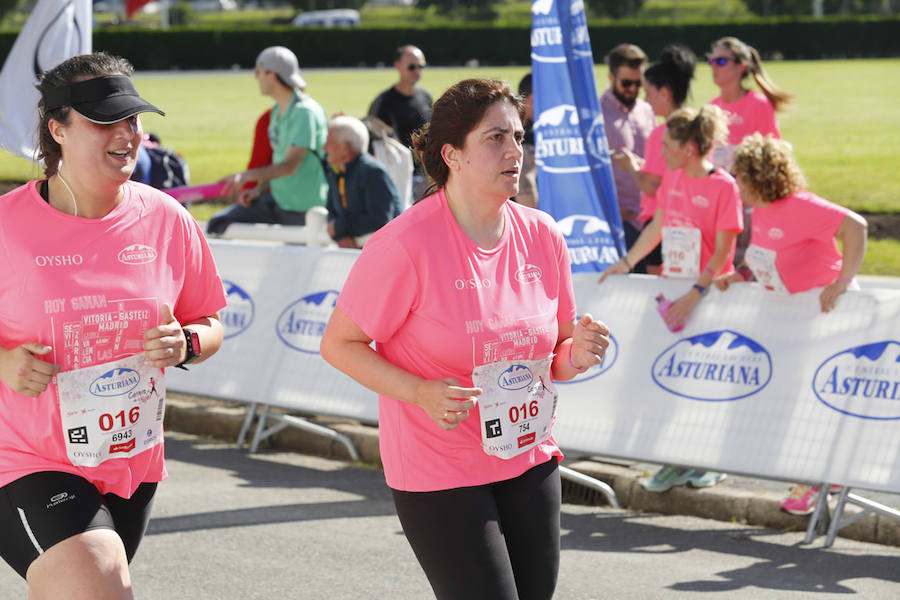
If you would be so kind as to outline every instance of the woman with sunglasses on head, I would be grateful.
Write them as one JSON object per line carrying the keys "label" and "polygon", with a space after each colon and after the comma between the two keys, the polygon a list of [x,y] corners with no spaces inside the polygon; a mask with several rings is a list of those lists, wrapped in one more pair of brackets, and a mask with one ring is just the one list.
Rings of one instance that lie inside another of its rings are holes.
{"label": "woman with sunglasses on head", "polygon": [[226,306],[223,287],[204,237],[190,214],[168,195],[130,180],[143,132],[138,114],[161,111],[140,97],[131,82],[132,65],[120,58],[98,53],[70,58],[43,74],[40,83],[39,144],[47,178],[26,184],[0,198],[0,443],[0,555],[27,581],[30,599],[132,599],[129,564],[146,529],[157,484],[166,476],[163,454],[164,369],[206,359],[220,347],[224,333],[216,312]]}
{"label": "woman with sunglasses on head", "polygon": [[[826,313],[833,309],[837,300],[846,290],[860,288],[855,280],[866,250],[867,224],[864,218],[852,211],[819,197],[805,189],[806,183],[787,142],[756,133],[745,138],[735,152],[734,170],[743,203],[753,209],[753,233],[742,266],[738,271],[718,279],[715,284],[724,291],[731,283],[756,280],[767,289],[782,294],[791,294],[818,287],[822,288],[819,298],[822,313]],[[819,493],[818,488],[794,483],[780,508],[792,514],[810,514],[814,509]],[[841,240],[843,252],[839,251],[836,240]]]}
{"label": "woman with sunglasses on head", "polygon": [[586,314],[576,321],[570,263],[564,238],[548,214],[510,201],[518,192],[524,130],[522,100],[501,81],[470,79],[451,86],[434,104],[431,121],[412,137],[431,182],[429,194],[377,232],[364,247],[344,285],[322,339],[321,354],[328,362],[379,394],[379,437],[384,472],[405,534],[438,599],[550,600],[555,589],[559,560],[560,479],[557,463],[563,457],[551,434],[557,396],[552,380],[568,380],[601,361],[609,340],[609,329]]}
{"label": "woman with sunglasses on head", "polygon": [[[665,118],[681,107],[687,97],[697,58],[689,48],[676,44],[670,44],[664,48],[658,61],[644,72],[644,86],[646,99],[656,115]],[[652,218],[656,210],[656,193],[666,169],[665,161],[662,156],[662,140],[666,127],[665,122],[656,127],[650,134],[646,142],[644,158],[639,157],[626,148],[613,155],[613,161],[621,168],[630,173],[641,192],[640,212],[638,218],[642,227]],[[658,244],[644,260],[648,273],[657,275],[661,273],[662,258],[661,249]]]}
{"label": "woman with sunglasses on head", "polygon": [[[707,105],[697,111],[688,107],[674,111],[667,120],[662,152],[667,168],[656,194],[657,204],[653,218],[644,228],[634,246],[615,264],[606,269],[600,279],[601,284],[611,274],[625,274],[662,241],[663,277],[684,279],[694,283],[682,296],[675,300],[663,316],[668,328],[677,331],[703,297],[714,278],[732,272],[736,236],[744,227],[737,186],[730,174],[720,168],[714,167],[707,157],[710,149],[727,136],[727,116],[717,106]],[[694,487],[710,487],[725,478],[722,473],[697,471],[673,466],[664,466],[651,478],[641,483],[647,491],[661,492],[686,483]]]}

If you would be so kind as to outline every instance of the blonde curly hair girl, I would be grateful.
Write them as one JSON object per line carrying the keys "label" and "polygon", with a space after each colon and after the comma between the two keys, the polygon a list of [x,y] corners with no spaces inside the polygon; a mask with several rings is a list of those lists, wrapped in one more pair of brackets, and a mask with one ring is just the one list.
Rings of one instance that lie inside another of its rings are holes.
{"label": "blonde curly hair girl", "polygon": [[746,137],[737,148],[733,166],[733,171],[737,179],[751,188],[763,202],[770,203],[790,195],[795,192],[806,188],[806,181],[793,155],[791,145],[785,141],[774,137],[770,134],[764,137],[758,132]]}

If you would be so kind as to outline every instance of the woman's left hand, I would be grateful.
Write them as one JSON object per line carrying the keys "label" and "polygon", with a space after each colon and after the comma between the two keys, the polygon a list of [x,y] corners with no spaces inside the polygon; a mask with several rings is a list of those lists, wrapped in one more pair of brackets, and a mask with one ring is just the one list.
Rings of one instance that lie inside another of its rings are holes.
{"label": "woman's left hand", "polygon": [[147,331],[144,336],[143,349],[145,353],[145,364],[152,367],[164,368],[174,366],[181,363],[186,355],[186,342],[181,325],[173,316],[171,307],[166,303],[161,306],[160,325]]}
{"label": "woman's left hand", "polygon": [[848,284],[840,279],[837,279],[824,288],[820,295],[821,312],[828,313],[833,309],[839,296],[843,294],[848,288]]}
{"label": "woman's left hand", "polygon": [[584,370],[601,362],[610,343],[610,330],[604,323],[595,320],[586,312],[576,324],[573,332],[570,358],[572,366],[579,370]]}
{"label": "woman's left hand", "polygon": [[679,327],[687,318],[701,299],[699,292],[692,288],[685,294],[674,301],[665,314],[664,319],[667,325],[670,329]]}

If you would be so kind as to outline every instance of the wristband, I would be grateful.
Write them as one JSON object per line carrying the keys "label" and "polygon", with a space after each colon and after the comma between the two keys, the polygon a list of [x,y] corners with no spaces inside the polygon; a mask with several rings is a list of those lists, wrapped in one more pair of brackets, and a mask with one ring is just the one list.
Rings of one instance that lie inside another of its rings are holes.
{"label": "wristband", "polygon": [[621,258],[621,260],[625,265],[627,268],[629,273],[633,270],[633,266],[628,262],[626,257],[624,254]]}
{"label": "wristband", "polygon": [[579,372],[583,372],[587,370],[589,368],[587,367],[580,368],[576,366],[575,366],[572,360],[572,345],[570,345],[569,349],[568,358],[568,362],[571,367],[575,370]]}
{"label": "wristband", "polygon": [[706,294],[707,288],[698,284],[695,284],[691,287],[696,290],[697,290],[701,297]]}
{"label": "wristband", "polygon": [[838,281],[840,281],[848,285],[852,284],[853,278],[849,278],[842,275],[838,277]]}

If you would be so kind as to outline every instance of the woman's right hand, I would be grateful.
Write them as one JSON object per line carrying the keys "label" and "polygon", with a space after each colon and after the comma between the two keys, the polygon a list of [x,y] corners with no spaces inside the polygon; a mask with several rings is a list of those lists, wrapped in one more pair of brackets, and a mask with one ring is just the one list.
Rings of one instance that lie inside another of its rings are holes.
{"label": "woman's right hand", "polygon": [[461,388],[455,379],[448,378],[440,380],[426,380],[417,388],[415,402],[419,406],[443,429],[448,430],[455,429],[465,419],[469,416],[469,412],[475,408],[477,403],[476,398],[482,394],[482,390],[478,388]]}
{"label": "woman's right hand", "polygon": [[45,391],[52,378],[60,371],[60,366],[41,360],[35,357],[49,353],[52,347],[36,342],[27,342],[10,350],[0,349],[0,380],[17,393],[31,397],[36,397]]}
{"label": "woman's right hand", "polygon": [[608,276],[616,274],[627,274],[629,271],[628,267],[620,260],[609,267],[603,272],[597,283],[603,283]]}

